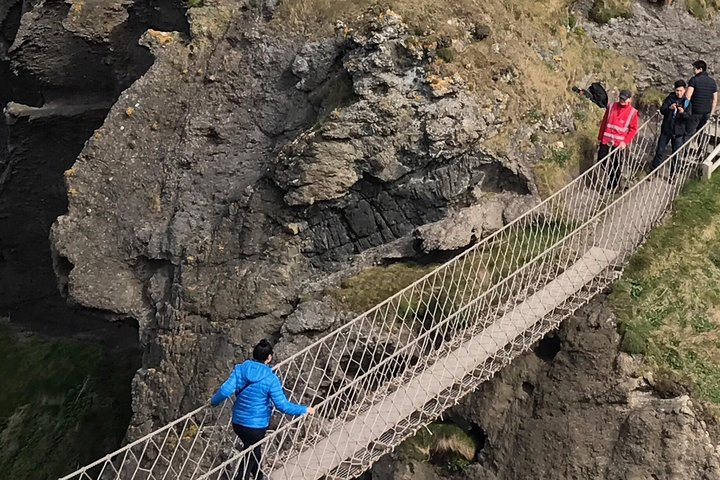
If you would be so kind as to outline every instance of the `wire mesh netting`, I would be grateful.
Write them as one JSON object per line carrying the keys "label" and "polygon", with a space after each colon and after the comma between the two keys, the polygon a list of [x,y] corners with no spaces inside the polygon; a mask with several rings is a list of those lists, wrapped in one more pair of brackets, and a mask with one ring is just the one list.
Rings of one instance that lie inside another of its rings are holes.
{"label": "wire mesh netting", "polygon": [[[710,149],[718,144],[719,124],[715,118],[652,173],[643,177],[642,170],[654,151],[658,115],[645,122],[634,142],[626,150],[614,152],[573,181],[517,219],[411,285],[277,365],[276,370],[294,401],[315,405],[316,415],[281,419],[261,442],[262,470],[270,479],[352,479],[422,426],[429,423],[539,339],[616,278],[625,261],[669,209],[675,197]],[[202,407],[62,479],[218,479],[248,478],[254,448],[240,448],[230,425],[230,402],[218,408]],[[620,169],[625,189],[608,188],[616,167]]]}

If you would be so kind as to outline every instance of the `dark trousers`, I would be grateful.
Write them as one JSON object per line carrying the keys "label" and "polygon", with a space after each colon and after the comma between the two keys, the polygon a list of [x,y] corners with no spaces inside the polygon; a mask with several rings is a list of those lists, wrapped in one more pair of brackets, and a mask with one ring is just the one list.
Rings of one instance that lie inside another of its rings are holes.
{"label": "dark trousers", "polygon": [[[262,472],[260,472],[261,454],[262,456],[261,446],[257,445],[249,456],[241,460],[235,480],[258,480],[262,478]],[[246,427],[232,423],[233,430],[243,443],[243,449],[257,443],[263,439],[268,428],[259,429]]]}
{"label": "dark trousers", "polygon": [[684,139],[686,141],[690,139],[696,132],[698,130],[704,127],[710,117],[710,113],[698,114],[694,113],[689,116],[686,125],[686,133]]}
{"label": "dark trousers", "polygon": [[[665,154],[668,143],[671,143],[671,153],[676,152],[681,147],[684,142],[685,138],[683,135],[671,135],[664,133],[660,133],[655,155],[652,161],[651,166],[653,170],[659,167],[665,157]],[[673,161],[673,165],[671,165],[671,175],[674,174],[675,166],[676,161]]]}
{"label": "dark trousers", "polygon": [[[606,159],[604,167],[608,172],[608,183],[607,188],[614,189],[618,186],[621,174],[621,156],[622,152],[616,150],[610,157]],[[605,144],[601,144],[598,150],[597,161],[600,162],[607,156],[610,151],[611,147]]]}

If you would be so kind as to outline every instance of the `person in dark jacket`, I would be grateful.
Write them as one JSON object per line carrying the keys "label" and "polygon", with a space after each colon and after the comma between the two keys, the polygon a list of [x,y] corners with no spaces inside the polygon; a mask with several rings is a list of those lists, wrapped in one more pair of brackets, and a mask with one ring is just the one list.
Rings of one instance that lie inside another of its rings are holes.
{"label": "person in dark jacket", "polygon": [[692,104],[692,115],[689,116],[685,141],[688,140],[697,130],[702,128],[716,109],[718,100],[718,90],[716,81],[707,74],[707,63],[701,59],[693,63],[694,77],[689,80],[686,95],[686,99]]}
{"label": "person in dark jacket", "polygon": [[665,153],[668,143],[671,143],[671,152],[673,153],[681,147],[684,142],[689,117],[692,113],[692,106],[689,104],[686,111],[684,99],[686,91],[686,84],[684,80],[677,80],[674,85],[674,92],[668,95],[661,106],[660,111],[663,116],[663,120],[655,155],[652,161],[651,166],[653,170],[660,166],[664,159]]}
{"label": "person in dark jacket", "polygon": [[[291,403],[285,395],[280,380],[269,365],[273,357],[272,345],[264,338],[254,347],[252,359],[235,366],[229,377],[212,397],[210,403],[215,407],[234,394],[235,398],[232,414],[232,427],[245,447],[255,444],[263,439],[269,426],[273,406],[283,413],[296,416],[315,413],[313,407]],[[259,468],[261,460],[261,447],[257,446],[245,465],[244,461],[240,465],[236,480],[259,479],[265,478]]]}

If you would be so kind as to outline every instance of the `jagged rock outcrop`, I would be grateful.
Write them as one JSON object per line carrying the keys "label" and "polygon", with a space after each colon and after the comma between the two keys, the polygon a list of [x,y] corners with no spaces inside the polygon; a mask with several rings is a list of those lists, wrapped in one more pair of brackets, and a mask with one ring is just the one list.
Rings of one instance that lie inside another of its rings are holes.
{"label": "jagged rock outcrop", "polygon": [[[386,183],[397,181],[409,173],[436,168],[433,164],[452,162],[464,156],[486,157],[489,164],[497,162],[478,147],[479,140],[495,133],[502,107],[491,100],[482,105],[467,91],[461,76],[441,77],[432,73],[422,46],[413,43],[398,15],[391,13],[382,18],[383,24],[364,32],[348,32],[344,25],[338,25],[339,34],[349,35],[348,50],[340,60],[352,84],[354,98],[345,100],[351,105],[335,109],[315,128],[299,136],[282,150],[273,177],[277,184],[287,192],[284,199],[289,205],[310,205],[317,201],[342,198],[364,175]],[[315,48],[302,51],[293,64],[295,74],[302,78],[297,88],[308,88],[308,84],[317,83],[318,72],[313,72],[306,57],[322,49]],[[328,72],[328,66],[318,65],[320,72]]]}
{"label": "jagged rock outcrop", "polygon": [[190,10],[192,38],[189,44],[181,35],[149,30],[141,40],[157,57],[150,71],[123,93],[66,176],[70,204],[68,214],[58,219],[51,232],[57,260],[69,297],[80,304],[138,319],[145,353],[142,368],[135,379],[133,436],[165,422],[203,401],[232,363],[262,337],[279,338],[289,353],[345,317],[317,318],[315,304],[297,306],[301,294],[328,273],[348,267],[357,254],[405,238],[411,242],[414,228],[443,218],[448,212],[472,206],[487,193],[528,196],[533,188],[522,166],[483,151],[480,144],[502,120],[502,108],[473,101],[459,78],[433,77],[432,59],[419,47],[405,48],[410,36],[392,11],[368,17],[366,30],[341,30],[337,38],[304,44],[291,35],[278,35],[272,22],[258,22],[255,7],[220,1]]}
{"label": "jagged rock outcrop", "polygon": [[539,199],[529,196],[520,197],[511,193],[504,193],[493,195],[488,195],[481,193],[475,205],[450,212],[445,218],[439,221],[419,227],[414,233],[414,237],[420,241],[420,248],[425,252],[458,250],[475,241],[491,234],[517,218],[537,204]]}
{"label": "jagged rock outcrop", "polygon": [[[541,341],[534,351],[520,357],[444,416],[462,423],[478,425],[487,434],[477,462],[454,476],[437,468],[433,476],[424,472],[424,478],[449,478],[481,480],[496,480],[528,478],[565,479],[667,479],[694,478],[707,480],[720,478],[720,439],[713,419],[704,414],[704,409],[684,395],[669,398],[655,392],[643,373],[641,361],[619,351],[619,337],[612,313],[601,296],[564,323],[556,334]],[[385,480],[407,478],[403,472],[415,462],[402,460],[394,462],[389,474],[386,460],[373,470],[373,478]]]}

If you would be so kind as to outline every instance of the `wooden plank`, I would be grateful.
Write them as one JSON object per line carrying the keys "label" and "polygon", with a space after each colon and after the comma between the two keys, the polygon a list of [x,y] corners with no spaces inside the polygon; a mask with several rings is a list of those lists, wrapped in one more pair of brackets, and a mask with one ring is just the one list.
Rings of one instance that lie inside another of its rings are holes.
{"label": "wooden plank", "polygon": [[720,144],[714,148],[702,165],[703,178],[707,180],[711,178],[712,173],[717,169],[720,164],[720,159],[716,161],[715,158],[720,155]]}
{"label": "wooden plank", "polygon": [[617,256],[617,252],[593,246],[571,267],[511,311],[496,321],[482,332],[408,382],[406,386],[390,394],[386,398],[342,426],[323,440],[294,457],[286,461],[284,465],[270,473],[270,480],[318,479],[376,439],[399,422],[421,408],[445,389],[450,387],[498,352],[511,341],[528,329],[591,281],[613,262]]}

